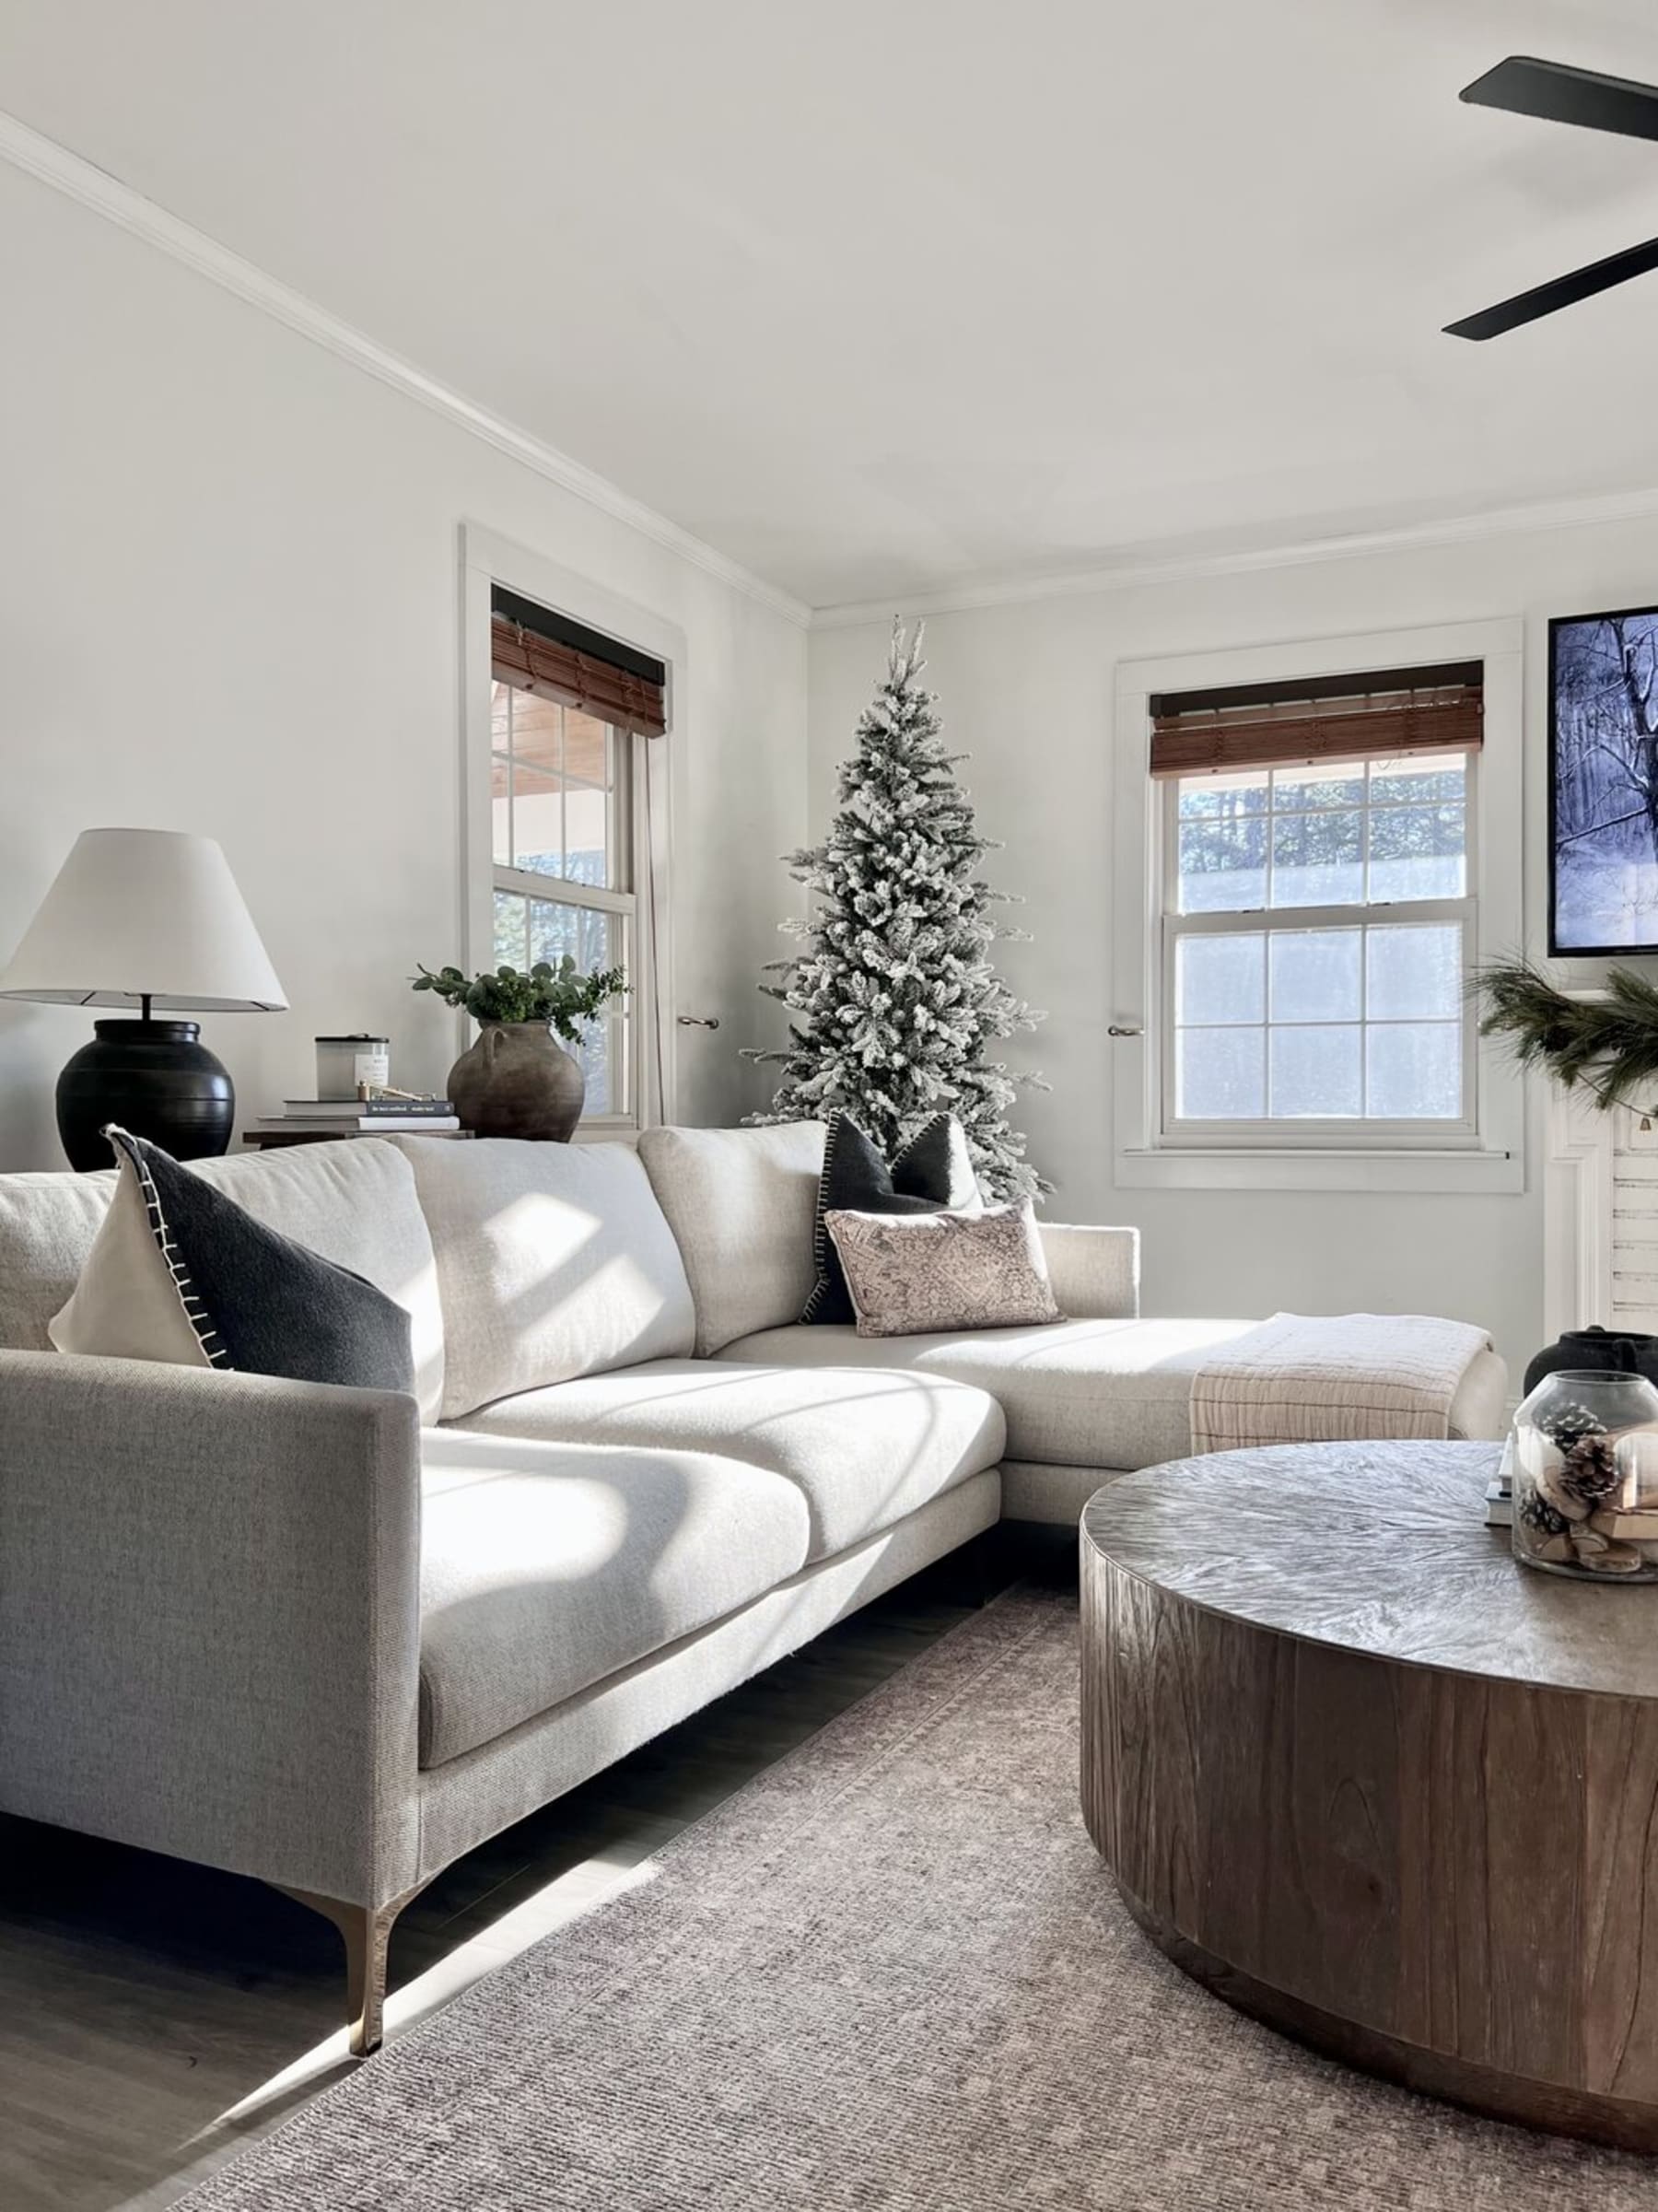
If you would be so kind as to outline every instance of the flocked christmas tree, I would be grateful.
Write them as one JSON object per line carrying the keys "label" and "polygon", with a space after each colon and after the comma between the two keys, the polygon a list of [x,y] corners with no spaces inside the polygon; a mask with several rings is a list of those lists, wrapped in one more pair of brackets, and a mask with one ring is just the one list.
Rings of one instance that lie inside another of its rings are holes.
{"label": "flocked christmas tree", "polygon": [[783,980],[760,987],[791,1012],[788,1047],[745,1056],[781,1064],[785,1076],[762,1123],[817,1118],[844,1109],[890,1156],[940,1110],[958,1116],[986,1195],[1005,1200],[1047,1188],[1024,1158],[1025,1141],[1007,1122],[1018,1083],[1045,1087],[991,1056],[995,1044],[1043,1018],[1016,998],[991,965],[994,942],[1022,935],[992,919],[998,897],[978,876],[979,860],[994,845],[981,836],[941,737],[935,696],[922,687],[921,626],[909,638],[895,621],[886,679],[858,721],[857,750],[839,773],[840,805],[823,846],[788,856],[790,872],[815,895],[811,919],[784,925],[805,944],[793,959],[770,965]]}

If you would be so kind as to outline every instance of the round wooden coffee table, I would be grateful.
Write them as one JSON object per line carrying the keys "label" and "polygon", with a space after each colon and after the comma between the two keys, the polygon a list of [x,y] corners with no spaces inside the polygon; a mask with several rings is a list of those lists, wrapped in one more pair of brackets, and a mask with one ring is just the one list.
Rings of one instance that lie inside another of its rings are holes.
{"label": "round wooden coffee table", "polygon": [[1481,1516],[1495,1445],[1362,1443],[1216,1455],[1128,1475],[1095,1494],[1081,1521],[1083,1801],[1089,1829],[1138,1923],[1174,1960],[1235,2006],[1358,2066],[1502,2117],[1646,2150],[1658,2149],[1658,1587],[1588,1586],[1520,1568]]}

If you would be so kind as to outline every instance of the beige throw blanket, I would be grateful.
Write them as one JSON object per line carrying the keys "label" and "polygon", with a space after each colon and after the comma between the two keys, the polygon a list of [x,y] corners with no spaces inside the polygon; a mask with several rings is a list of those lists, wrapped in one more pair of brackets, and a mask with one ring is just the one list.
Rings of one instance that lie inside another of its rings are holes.
{"label": "beige throw blanket", "polygon": [[1191,1397],[1192,1451],[1197,1453],[1291,1443],[1382,1438],[1445,1438],[1453,1399],[1473,1359],[1491,1345],[1487,1332],[1468,1325],[1432,1317],[1356,1314],[1329,1317],[1280,1314],[1220,1346],[1195,1375]]}

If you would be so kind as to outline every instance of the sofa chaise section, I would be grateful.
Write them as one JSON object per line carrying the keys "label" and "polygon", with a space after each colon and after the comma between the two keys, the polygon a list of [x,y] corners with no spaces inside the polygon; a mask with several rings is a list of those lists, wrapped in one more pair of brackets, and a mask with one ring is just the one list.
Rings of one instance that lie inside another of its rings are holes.
{"label": "sofa chaise section", "polygon": [[[638,1150],[680,1246],[695,1300],[697,1356],[744,1371],[774,1366],[802,1387],[804,1371],[902,1371],[966,1385],[996,1398],[1007,1425],[1001,1469],[1004,1518],[1073,1525],[1091,1494],[1115,1474],[1187,1457],[1193,1448],[1192,1388],[1207,1362],[1259,1327],[1255,1319],[1145,1318],[1139,1315],[1139,1236],[1135,1228],[1039,1223],[1039,1234],[1057,1302],[1068,1319],[1056,1325],[887,1338],[861,1338],[851,1326],[800,1323],[813,1283],[812,1232],[824,1137],[822,1124],[798,1123],[754,1130],[652,1129],[642,1134]],[[1450,1434],[1477,1439],[1500,1434],[1505,1418],[1506,1364],[1489,1350],[1470,1363],[1450,1405]]]}
{"label": "sofa chaise section", "polygon": [[[1193,1450],[1191,1408],[1193,1382],[1209,1359],[1256,1327],[1238,1320],[1093,1317],[1043,1327],[862,1340],[850,1326],[787,1326],[736,1340],[718,1355],[749,1373],[769,1364],[788,1373],[820,1363],[829,1370],[895,1368],[966,1384],[995,1397],[1005,1417],[1007,1435],[1002,1470],[1004,1518],[1070,1524],[1110,1475],[1185,1458]],[[1506,1364],[1489,1351],[1469,1364],[1451,1406],[1449,1434],[1459,1439],[1500,1435],[1506,1417]],[[1108,1237],[1110,1231],[1067,1231],[1069,1235]]]}

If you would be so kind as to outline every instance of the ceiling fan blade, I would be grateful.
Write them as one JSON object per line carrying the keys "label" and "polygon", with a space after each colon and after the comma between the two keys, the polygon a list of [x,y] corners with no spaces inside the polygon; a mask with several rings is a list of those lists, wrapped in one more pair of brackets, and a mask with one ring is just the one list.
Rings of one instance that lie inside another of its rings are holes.
{"label": "ceiling fan blade", "polygon": [[1658,239],[1647,239],[1644,246],[1626,246],[1621,254],[1607,254],[1605,261],[1592,261],[1580,270],[1500,301],[1492,308],[1481,308],[1478,314],[1465,314],[1459,323],[1446,323],[1447,338],[1500,338],[1505,330],[1519,330],[1520,323],[1536,323],[1536,319],[1612,289],[1613,283],[1629,283],[1632,276],[1645,276],[1650,270],[1658,270]]}
{"label": "ceiling fan blade", "polygon": [[1625,135],[1658,140],[1658,87],[1528,56],[1508,56],[1460,92],[1462,101]]}
{"label": "ceiling fan blade", "polygon": [[1509,298],[1443,328],[1444,334],[1482,342],[1556,311],[1658,268],[1658,240],[1657,237]]}

